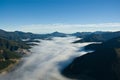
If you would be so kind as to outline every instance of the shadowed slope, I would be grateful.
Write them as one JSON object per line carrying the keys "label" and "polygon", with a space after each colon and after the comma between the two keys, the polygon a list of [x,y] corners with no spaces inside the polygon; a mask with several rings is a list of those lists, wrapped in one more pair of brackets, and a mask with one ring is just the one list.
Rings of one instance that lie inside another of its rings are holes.
{"label": "shadowed slope", "polygon": [[[95,45],[90,45],[86,46],[86,50],[87,49],[91,50],[89,49],[95,50],[95,52],[89,53],[80,57],[76,58],[73,62],[62,71],[62,74],[66,76],[67,77],[78,79],[89,80],[119,80],[119,75],[120,75],[118,71],[119,71],[119,67],[120,68],[118,64],[120,64],[119,61],[120,57],[119,59],[118,53],[120,52],[116,52],[116,48],[118,50],[120,47],[120,38],[115,38],[113,39],[112,39],[108,41],[101,44]],[[93,46],[97,46],[98,47],[95,47]]]}

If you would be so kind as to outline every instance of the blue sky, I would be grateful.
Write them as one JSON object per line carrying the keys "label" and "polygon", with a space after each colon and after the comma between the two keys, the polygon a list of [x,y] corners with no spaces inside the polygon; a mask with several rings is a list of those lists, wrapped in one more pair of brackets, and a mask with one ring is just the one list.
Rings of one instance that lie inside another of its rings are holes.
{"label": "blue sky", "polygon": [[[3,29],[11,31],[18,30],[19,30],[27,32],[42,33],[47,33],[55,31],[59,31],[69,33],[79,31],[77,32],[86,31],[96,31],[100,30],[105,31],[115,31],[120,30],[120,0],[0,0],[0,29]],[[107,26],[106,28],[106,24],[110,24]],[[76,28],[76,25],[80,25],[78,26]],[[90,26],[91,24],[92,26],[92,27]],[[97,27],[95,26],[96,24],[97,26]],[[82,24],[82,28],[81,26]]]}

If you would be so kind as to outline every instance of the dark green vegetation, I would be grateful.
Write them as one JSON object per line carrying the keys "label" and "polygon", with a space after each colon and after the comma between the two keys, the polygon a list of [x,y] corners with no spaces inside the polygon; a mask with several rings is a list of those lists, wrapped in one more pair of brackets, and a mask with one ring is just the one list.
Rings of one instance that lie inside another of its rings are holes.
{"label": "dark green vegetation", "polygon": [[77,58],[69,65],[62,71],[62,74],[67,77],[71,78],[86,80],[120,80],[120,37],[116,37],[118,38],[111,39],[100,44],[92,44],[85,47],[86,50],[94,50],[94,52],[90,53],[87,54]]}
{"label": "dark green vegetation", "polygon": [[19,50],[17,49],[28,49],[31,47],[27,45],[26,42],[24,42],[20,39],[29,37],[28,34],[30,35],[30,33],[24,33],[15,31],[17,32],[8,32],[1,30],[0,31],[0,71],[5,68],[9,66],[9,65],[14,63],[18,60],[24,55],[15,51]]}
{"label": "dark green vegetation", "polygon": [[8,60],[4,61],[1,61],[0,64],[0,70],[2,70],[9,66],[10,64],[14,64],[16,62],[13,61]]}
{"label": "dark green vegetation", "polygon": [[[1,38],[0,39],[0,70],[1,70],[7,67],[11,64],[14,64],[12,63],[16,61],[15,60],[20,58],[21,56],[22,58],[21,54],[14,52],[17,50],[19,49],[17,48],[28,48],[28,46],[27,45],[18,43],[14,41],[8,40]],[[12,60],[13,58],[14,60],[15,61]]]}

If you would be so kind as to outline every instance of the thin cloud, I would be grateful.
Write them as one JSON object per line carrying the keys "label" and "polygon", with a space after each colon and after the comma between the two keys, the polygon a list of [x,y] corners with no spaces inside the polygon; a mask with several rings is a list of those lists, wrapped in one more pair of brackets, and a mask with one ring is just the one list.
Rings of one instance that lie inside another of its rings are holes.
{"label": "thin cloud", "polygon": [[120,29],[120,23],[102,23],[98,24],[37,24],[27,25],[21,26],[21,30],[20,28],[21,31],[37,33],[48,33],[52,32],[57,31],[68,33],[77,32],[82,32],[91,31],[89,32],[98,31],[119,31]]}
{"label": "thin cloud", "polygon": [[[6,75],[2,76],[0,76],[0,80],[71,80],[64,77],[60,74],[60,70],[67,66],[68,64],[72,62],[73,59],[79,56],[86,54],[88,52],[83,51],[83,47],[92,43],[80,43],[74,44],[70,42],[72,42],[78,40],[78,38],[72,37],[66,37],[64,38],[56,37],[51,40],[39,40],[41,41],[38,45],[33,47],[30,49],[32,54],[27,57],[26,56],[23,60],[23,62],[20,66],[19,64],[19,68],[17,68],[12,72]],[[78,51],[79,49],[79,53]]]}

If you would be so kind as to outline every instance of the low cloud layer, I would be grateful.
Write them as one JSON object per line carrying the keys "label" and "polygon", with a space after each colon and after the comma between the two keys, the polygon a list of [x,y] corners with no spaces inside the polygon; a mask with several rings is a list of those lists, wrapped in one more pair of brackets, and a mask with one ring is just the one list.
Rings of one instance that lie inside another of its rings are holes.
{"label": "low cloud layer", "polygon": [[119,31],[120,29],[120,23],[101,23],[99,24],[39,24],[27,25],[21,26],[19,30],[27,32],[42,33],[52,33],[50,32],[58,31],[67,33],[80,32],[84,32],[89,31],[87,32],[100,31]]}
{"label": "low cloud layer", "polygon": [[70,43],[76,40],[78,38],[73,37],[69,37],[63,38],[57,37],[50,40],[41,40],[41,44],[40,42],[39,45],[35,46],[31,49],[32,54],[30,56],[23,59],[23,64],[20,65],[16,70],[12,72],[7,75],[3,76],[0,76],[0,80],[71,80],[64,77],[60,74],[60,70],[62,69],[70,63],[75,57],[85,54],[85,53],[87,53],[82,50],[84,46],[90,44],[88,43],[80,43],[76,44]]}

